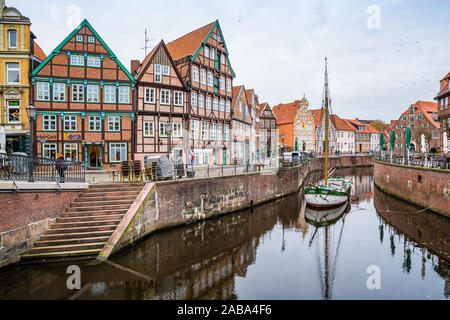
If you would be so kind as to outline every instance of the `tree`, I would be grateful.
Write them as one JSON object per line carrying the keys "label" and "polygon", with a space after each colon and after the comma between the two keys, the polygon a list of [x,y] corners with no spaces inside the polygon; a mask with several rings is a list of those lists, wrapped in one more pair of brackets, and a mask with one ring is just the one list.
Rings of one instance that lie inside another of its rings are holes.
{"label": "tree", "polygon": [[382,120],[378,119],[370,123],[371,126],[377,130],[385,130],[389,129],[389,124],[384,123]]}
{"label": "tree", "polygon": [[420,151],[422,147],[421,142],[421,137],[423,133],[425,137],[425,142],[429,142],[431,139],[431,135],[430,131],[425,128],[424,128],[421,126],[416,126],[415,130],[412,131],[412,137],[414,140],[416,144],[416,151]]}

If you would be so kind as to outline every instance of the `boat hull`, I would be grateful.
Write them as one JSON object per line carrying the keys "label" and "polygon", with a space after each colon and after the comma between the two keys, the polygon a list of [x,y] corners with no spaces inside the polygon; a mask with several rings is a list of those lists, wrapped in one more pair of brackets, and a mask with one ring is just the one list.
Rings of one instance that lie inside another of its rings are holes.
{"label": "boat hull", "polygon": [[348,200],[348,196],[347,194],[339,195],[335,195],[327,194],[329,195],[319,194],[305,194],[305,199],[307,203],[308,206],[320,208],[333,207],[339,206],[343,204]]}

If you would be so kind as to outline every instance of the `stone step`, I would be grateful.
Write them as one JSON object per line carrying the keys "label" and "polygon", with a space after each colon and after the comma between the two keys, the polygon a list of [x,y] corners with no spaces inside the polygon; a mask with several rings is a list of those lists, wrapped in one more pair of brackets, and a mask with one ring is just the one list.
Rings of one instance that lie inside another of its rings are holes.
{"label": "stone step", "polygon": [[118,187],[116,188],[101,188],[89,189],[85,192],[88,194],[92,193],[96,193],[111,192],[118,191],[122,191],[127,192],[125,191],[132,192],[139,191],[143,188],[141,187]]}
{"label": "stone step", "polygon": [[75,198],[75,203],[81,202],[92,201],[96,201],[94,202],[101,201],[114,201],[127,200],[131,199],[134,201],[137,195],[138,194],[135,194],[131,195],[123,195],[111,196],[107,196],[97,195],[89,197],[83,196],[83,195],[76,199]]}
{"label": "stone step", "polygon": [[59,252],[76,251],[85,250],[102,249],[105,243],[106,242],[101,242],[99,243],[91,243],[77,244],[61,245],[55,246],[39,247],[35,247],[30,250],[29,254],[44,253],[55,253]]}
{"label": "stone step", "polygon": [[110,215],[125,214],[127,211],[127,209],[123,209],[119,210],[110,210],[90,211],[70,212],[66,212],[61,215],[61,218],[70,217],[92,216],[101,216]]}
{"label": "stone step", "polygon": [[52,234],[71,233],[89,232],[102,231],[114,231],[117,225],[115,223],[114,225],[98,226],[88,226],[82,227],[62,228],[52,228],[47,231],[48,235]]}
{"label": "stone step", "polygon": [[99,237],[107,237],[109,238],[113,232],[113,230],[108,230],[104,231],[94,231],[80,232],[76,232],[58,233],[48,234],[48,233],[41,237],[39,241],[49,241],[58,240],[79,239],[89,239]]}
{"label": "stone step", "polygon": [[75,238],[63,238],[52,240],[41,240],[34,243],[35,248],[36,247],[48,247],[52,246],[69,245],[83,244],[96,243],[105,243],[109,240],[109,236],[99,236],[97,237]]}
{"label": "stone step", "polygon": [[55,222],[55,223],[51,225],[50,230],[57,229],[69,228],[84,227],[92,227],[96,226],[98,227],[111,225],[116,226],[120,223],[121,219],[117,219],[115,220],[91,221],[73,222]]}
{"label": "stone step", "polygon": [[136,197],[140,192],[140,190],[132,191],[123,191],[111,190],[113,191],[105,192],[92,192],[88,193],[87,190],[85,193],[81,194],[79,198],[77,199],[89,199],[99,197],[108,197],[123,196],[127,196]]}
{"label": "stone step", "polygon": [[127,210],[130,206],[131,205],[103,205],[97,206],[94,202],[91,206],[79,207],[77,206],[66,209],[66,213],[73,212],[93,211],[113,210],[119,210],[123,209]]}
{"label": "stone step", "polygon": [[83,200],[77,199],[74,203],[73,202],[71,207],[74,208],[78,208],[87,207],[95,205],[96,206],[123,205],[130,205],[134,202],[135,198],[127,198],[129,199],[113,200],[94,200],[88,199],[90,200],[81,199]]}
{"label": "stone step", "polygon": [[63,257],[89,256],[97,256],[101,251],[101,249],[93,249],[89,250],[85,250],[69,251],[60,252],[42,253],[26,254],[21,256],[21,258],[25,260],[32,259],[47,259]]}
{"label": "stone step", "polygon": [[97,189],[110,188],[129,187],[141,187],[141,188],[146,184],[140,183],[131,183],[123,184],[119,183],[115,184],[110,184],[104,183],[106,184],[98,184],[92,185],[91,184],[90,189]]}
{"label": "stone step", "polygon": [[119,221],[126,215],[124,214],[117,214],[113,215],[111,214],[109,215],[104,215],[84,216],[70,216],[66,217],[66,216],[62,217],[57,220],[57,223],[65,223],[84,222],[92,222],[96,221],[101,222],[107,220],[119,220]]}

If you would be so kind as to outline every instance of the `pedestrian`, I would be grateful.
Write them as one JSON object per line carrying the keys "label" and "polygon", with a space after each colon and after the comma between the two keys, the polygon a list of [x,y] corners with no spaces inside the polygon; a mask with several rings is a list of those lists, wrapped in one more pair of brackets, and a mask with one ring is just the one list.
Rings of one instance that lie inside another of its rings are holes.
{"label": "pedestrian", "polygon": [[63,154],[59,153],[58,153],[55,167],[57,171],[59,174],[60,179],[60,183],[64,183],[65,177],[65,171],[67,168],[67,166],[64,160],[64,158]]}
{"label": "pedestrian", "polygon": [[432,153],[432,157],[433,159],[437,151],[434,145],[430,150],[431,155]]}

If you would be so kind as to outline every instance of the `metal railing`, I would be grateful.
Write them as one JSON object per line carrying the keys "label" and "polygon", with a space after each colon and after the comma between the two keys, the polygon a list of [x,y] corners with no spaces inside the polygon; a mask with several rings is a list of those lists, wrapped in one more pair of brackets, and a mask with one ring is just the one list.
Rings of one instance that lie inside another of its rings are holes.
{"label": "metal railing", "polygon": [[450,169],[450,159],[445,157],[436,156],[435,154],[427,153],[403,153],[393,152],[385,151],[387,152],[378,153],[375,158],[380,161],[389,163],[407,165],[419,167],[429,168],[446,169]]}
{"label": "metal railing", "polygon": [[13,181],[14,183],[17,181],[40,182],[55,182],[59,183],[70,182],[85,182],[85,165],[82,163],[60,159],[50,159],[10,154],[0,154],[0,180]]}

